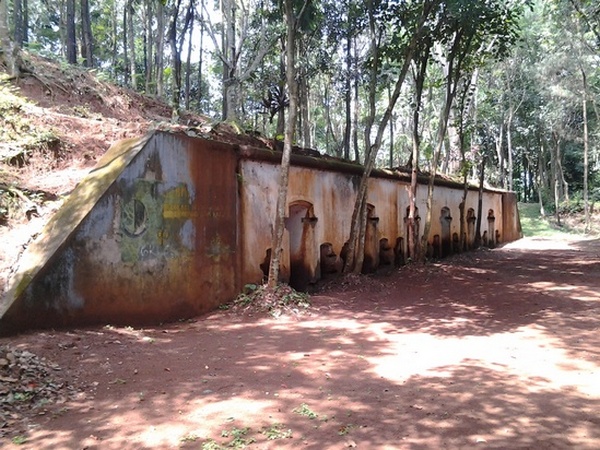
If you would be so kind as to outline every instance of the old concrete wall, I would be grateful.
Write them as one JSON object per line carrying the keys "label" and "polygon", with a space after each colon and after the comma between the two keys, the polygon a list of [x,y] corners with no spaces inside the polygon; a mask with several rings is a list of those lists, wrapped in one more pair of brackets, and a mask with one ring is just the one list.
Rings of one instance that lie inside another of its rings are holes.
{"label": "old concrete wall", "polygon": [[[11,291],[0,324],[4,327],[37,327],[91,323],[148,323],[187,317],[212,309],[235,296],[238,291],[239,262],[237,248],[237,156],[230,148],[215,142],[191,139],[158,132],[140,143],[142,148],[129,146],[128,163],[119,167],[107,186],[93,196],[93,207],[88,208],[87,215],[76,223],[60,221],[46,231],[36,247],[43,248],[47,243],[58,242],[53,229],[69,230],[68,236],[61,236],[61,242],[22,284],[27,287]],[[66,207],[77,211],[81,205],[79,188],[71,196]],[[98,181],[93,175],[79,187],[93,190]]]}
{"label": "old concrete wall", "polygon": [[[141,324],[190,317],[233,299],[246,283],[259,282],[267,271],[278,182],[280,153],[262,149],[253,149],[158,131],[144,138],[122,142],[113,147],[75,191],[24,255],[6,297],[0,302],[0,334],[32,327],[51,327],[91,323]],[[290,174],[282,278],[300,290],[340,270],[362,167],[326,158],[294,155]],[[406,257],[407,176],[378,170],[369,181],[369,217],[367,222],[364,272],[372,272],[383,266],[399,265]],[[458,206],[462,197],[462,186],[443,181],[435,188],[430,251],[433,256],[444,256],[455,250],[460,225]],[[510,194],[488,190],[484,193],[482,228],[485,244],[496,245],[496,239],[509,240],[519,237],[516,202]],[[472,243],[478,199],[477,189],[468,191],[466,210],[470,209],[469,238]],[[425,223],[427,186],[422,183],[417,190],[421,234]]]}
{"label": "old concrete wall", "polygon": [[[287,214],[282,272],[282,279],[302,288],[341,267],[344,243],[348,239],[353,208],[360,175],[337,171],[295,166],[290,169]],[[276,162],[243,158],[240,163],[240,191],[243,263],[242,268],[242,282],[259,282],[267,272],[277,189],[279,168]],[[408,197],[409,183],[401,180],[381,177],[369,179],[368,203],[371,208],[367,228],[364,272],[372,272],[380,266],[393,264],[406,258],[406,230],[405,221],[409,204]],[[432,256],[441,257],[457,251],[460,222],[459,206],[463,193],[462,187],[457,185],[453,187],[439,186],[435,187],[430,239]],[[503,236],[503,193],[487,190],[483,197],[482,233],[487,232],[486,245],[496,245],[496,238]],[[418,185],[417,200],[421,225],[419,231],[421,237],[426,217],[427,185]],[[465,213],[471,208],[476,215],[478,204],[478,190],[468,190]],[[294,254],[300,249],[298,242],[304,240],[304,256],[298,256],[303,263],[294,263]],[[490,209],[498,220],[488,221]],[[337,267],[324,266],[324,260]],[[297,278],[293,272],[301,272]],[[442,208],[447,208],[445,215]]]}

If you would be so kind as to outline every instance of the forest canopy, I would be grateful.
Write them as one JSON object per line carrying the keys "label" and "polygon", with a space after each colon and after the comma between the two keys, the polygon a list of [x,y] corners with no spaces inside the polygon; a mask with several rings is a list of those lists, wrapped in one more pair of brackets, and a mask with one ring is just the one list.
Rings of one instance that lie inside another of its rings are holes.
{"label": "forest canopy", "polygon": [[[599,117],[600,81],[600,4],[594,0],[369,0],[292,0],[295,17],[295,76],[298,97],[294,138],[295,144],[368,165],[371,156],[374,166],[401,167],[442,174],[459,180],[478,181],[483,170],[487,184],[515,191],[521,201],[540,203],[540,207],[557,214],[565,208],[588,208],[600,199]],[[283,1],[269,0],[33,0],[0,0],[0,56],[8,72],[17,77],[36,70],[26,63],[27,52],[88,68],[104,79],[170,103],[174,111],[188,110],[281,140],[290,103],[286,69],[286,24]]]}

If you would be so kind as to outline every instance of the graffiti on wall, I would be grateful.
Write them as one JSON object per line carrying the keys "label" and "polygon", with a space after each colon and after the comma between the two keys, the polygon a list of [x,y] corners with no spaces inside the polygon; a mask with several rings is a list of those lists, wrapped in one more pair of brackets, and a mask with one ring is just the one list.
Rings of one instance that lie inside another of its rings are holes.
{"label": "graffiti on wall", "polygon": [[161,193],[164,188],[162,182],[153,180],[137,179],[134,183],[133,189],[127,190],[120,198],[120,231],[122,236],[120,244],[122,262],[131,263],[159,259],[172,259],[176,254],[185,249],[191,250],[193,246],[193,233],[194,227],[189,225],[190,220],[198,216],[186,184],[182,183]]}

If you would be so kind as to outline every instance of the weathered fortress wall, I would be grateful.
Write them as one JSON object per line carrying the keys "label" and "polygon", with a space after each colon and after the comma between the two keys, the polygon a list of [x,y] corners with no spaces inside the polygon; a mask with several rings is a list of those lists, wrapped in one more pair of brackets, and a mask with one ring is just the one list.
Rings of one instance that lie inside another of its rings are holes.
{"label": "weathered fortress wall", "polygon": [[[277,189],[280,152],[238,146],[166,132],[156,132],[145,137],[116,144],[73,193],[25,253],[0,305],[0,333],[9,333],[32,327],[51,327],[97,323],[140,324],[186,318],[209,310],[234,298],[246,283],[260,281],[267,266]],[[340,255],[348,234],[361,166],[315,157],[294,155],[290,176],[282,278],[301,289],[341,267]],[[407,257],[404,239],[408,200],[408,181],[397,173],[378,171],[370,181],[368,201],[370,205],[364,271],[372,272],[382,265],[399,264]],[[436,257],[450,254],[459,229],[459,207],[463,187],[441,180],[435,191],[432,251]],[[484,191],[482,230],[491,245],[521,237],[515,197],[510,192]],[[469,241],[474,239],[474,215],[477,210],[478,191],[470,189],[466,205],[471,211]],[[418,186],[419,211],[425,212],[426,185]]]}

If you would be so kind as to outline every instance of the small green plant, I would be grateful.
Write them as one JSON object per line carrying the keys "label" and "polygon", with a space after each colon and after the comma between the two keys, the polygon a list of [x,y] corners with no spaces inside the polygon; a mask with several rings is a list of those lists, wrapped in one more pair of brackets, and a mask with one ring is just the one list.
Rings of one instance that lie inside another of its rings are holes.
{"label": "small green plant", "polygon": [[251,428],[246,427],[239,429],[235,427],[230,431],[225,430],[221,433],[223,437],[232,437],[233,439],[228,443],[228,447],[231,448],[240,449],[256,441],[254,438],[245,438]]}
{"label": "small green plant", "polygon": [[266,436],[268,440],[272,440],[290,438],[292,437],[292,430],[290,429],[285,430],[283,425],[279,423],[275,423],[268,427],[263,429],[262,434]]}
{"label": "small green plant", "polygon": [[34,396],[34,392],[15,392],[13,395],[13,400],[16,402],[28,402]]}
{"label": "small green plant", "polygon": [[21,445],[26,443],[27,442],[27,438],[26,437],[21,435],[18,435],[12,438],[12,443],[16,445]]}
{"label": "small green plant", "polygon": [[180,442],[184,443],[189,442],[195,442],[198,438],[198,436],[192,433],[193,434],[188,434],[184,436],[180,439]]}
{"label": "small green plant", "polygon": [[302,403],[301,405],[293,410],[293,412],[300,415],[305,416],[312,420],[318,418],[318,414],[311,410],[306,403]]}
{"label": "small green plant", "polygon": [[251,428],[247,427],[241,428],[234,427],[230,430],[222,430],[221,437],[226,438],[230,438],[230,440],[221,445],[213,439],[207,439],[202,445],[202,450],[214,450],[237,449],[242,449],[255,442],[255,439],[247,436]]}
{"label": "small green plant", "polygon": [[204,450],[222,450],[226,447],[223,447],[217,443],[217,442],[212,439],[207,439],[202,445],[201,449]]}

